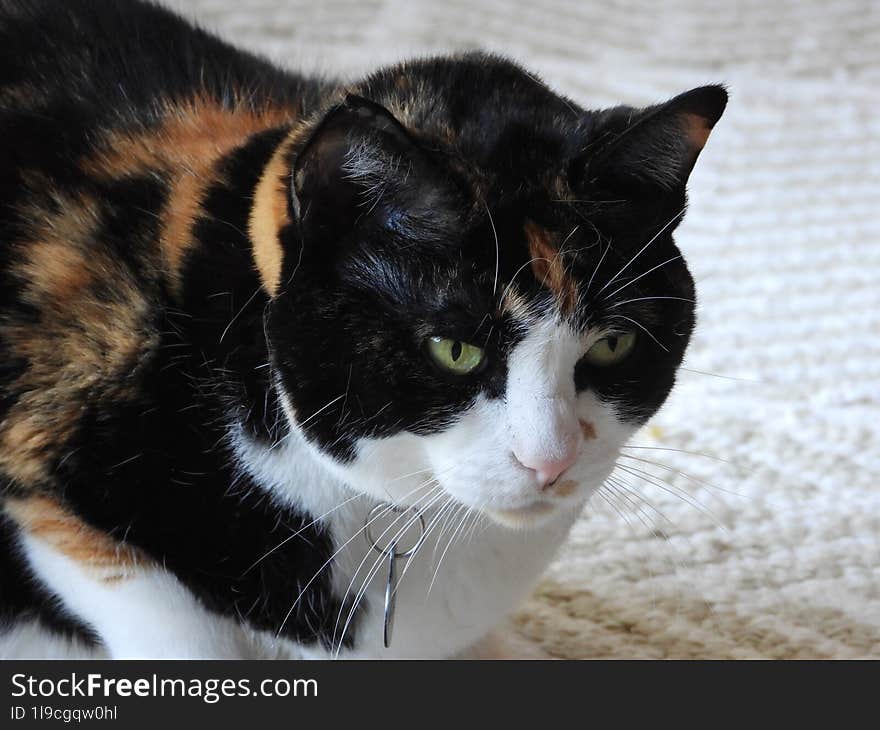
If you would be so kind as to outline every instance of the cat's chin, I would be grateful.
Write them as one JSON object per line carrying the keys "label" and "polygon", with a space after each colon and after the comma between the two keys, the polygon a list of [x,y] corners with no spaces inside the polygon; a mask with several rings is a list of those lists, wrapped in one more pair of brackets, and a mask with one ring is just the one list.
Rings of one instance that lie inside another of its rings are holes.
{"label": "cat's chin", "polygon": [[501,509],[484,509],[483,513],[496,524],[511,529],[535,529],[547,523],[560,514],[560,505],[544,501],[539,501],[524,507]]}

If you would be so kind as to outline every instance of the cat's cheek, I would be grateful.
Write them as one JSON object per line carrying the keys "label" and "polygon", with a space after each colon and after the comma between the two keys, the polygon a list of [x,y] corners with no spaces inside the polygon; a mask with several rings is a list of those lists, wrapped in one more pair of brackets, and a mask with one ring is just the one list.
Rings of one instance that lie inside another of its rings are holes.
{"label": "cat's cheek", "polygon": [[578,485],[577,495],[588,496],[598,490],[614,469],[623,447],[634,435],[639,427],[626,421],[614,404],[602,401],[588,391],[578,395],[577,412],[582,438],[577,461],[565,476],[570,480],[575,481]]}
{"label": "cat's cheek", "polygon": [[481,396],[455,423],[442,432],[424,438],[424,448],[436,479],[450,495],[463,504],[476,507],[507,498],[520,491],[521,469],[514,459],[509,442],[506,412],[502,401]]}
{"label": "cat's cheek", "polygon": [[378,500],[408,505],[425,504],[431,495],[437,491],[431,468],[424,451],[421,437],[404,432],[385,438],[361,438],[356,443],[356,456],[352,461],[344,465],[340,473],[353,488]]}

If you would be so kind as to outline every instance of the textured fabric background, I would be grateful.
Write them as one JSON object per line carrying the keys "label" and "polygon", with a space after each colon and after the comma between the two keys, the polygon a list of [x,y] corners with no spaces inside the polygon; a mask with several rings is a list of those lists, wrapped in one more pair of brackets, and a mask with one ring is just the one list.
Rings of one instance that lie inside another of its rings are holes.
{"label": "textured fabric background", "polygon": [[595,499],[515,625],[520,639],[530,650],[560,657],[880,657],[880,126],[880,4],[871,0],[742,0],[728,3],[634,0],[453,0],[442,2],[403,0],[168,0],[223,36],[288,66],[354,75],[410,54],[481,48],[509,53],[586,106],[655,102],[700,83],[721,81],[730,85],[731,102],[691,178],[691,207],[677,238],[698,281],[700,325],[674,396],[632,448],[627,490]]}

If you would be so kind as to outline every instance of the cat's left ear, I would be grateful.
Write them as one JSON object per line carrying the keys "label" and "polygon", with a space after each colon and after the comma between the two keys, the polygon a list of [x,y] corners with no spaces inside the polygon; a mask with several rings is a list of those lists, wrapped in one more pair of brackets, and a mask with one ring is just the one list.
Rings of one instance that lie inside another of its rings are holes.
{"label": "cat's left ear", "polygon": [[416,236],[442,208],[443,192],[426,154],[404,126],[384,107],[368,99],[349,94],[343,102],[330,110],[316,128],[296,158],[293,169],[291,193],[294,213],[304,229],[338,233],[368,224],[375,224],[393,233]]}
{"label": "cat's left ear", "polygon": [[728,95],[723,86],[713,85],[693,89],[677,96],[666,103],[640,110],[621,106],[597,114],[580,174],[584,183],[594,182],[601,186],[633,192],[653,193],[683,189],[699,155],[726,106]]}

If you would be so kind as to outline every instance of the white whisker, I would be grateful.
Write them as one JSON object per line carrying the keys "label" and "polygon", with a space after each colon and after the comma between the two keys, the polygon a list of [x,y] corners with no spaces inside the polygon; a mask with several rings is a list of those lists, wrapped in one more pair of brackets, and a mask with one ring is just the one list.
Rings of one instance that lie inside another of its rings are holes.
{"label": "white whisker", "polygon": [[754,500],[754,497],[723,488],[673,467],[656,461],[637,457],[622,453],[621,452],[620,457],[650,465],[672,472],[704,487],[711,489],[743,499]]}
{"label": "white whisker", "polygon": [[338,396],[330,401],[298,424],[300,428],[303,428],[306,424],[328,408],[332,406],[332,405],[346,397],[346,392]]}
{"label": "white whisker", "polygon": [[672,262],[683,258],[682,254],[679,254],[664,261],[623,284],[612,292],[604,296],[602,300],[607,300],[613,296],[642,278],[648,275],[654,271]]}
{"label": "white whisker", "polygon": [[[344,637],[361,602],[371,582],[381,567],[381,563],[389,558],[386,553],[379,553],[363,581],[361,587],[356,594],[342,630],[336,652],[337,658],[344,641]],[[419,507],[417,502],[412,506],[416,511],[397,532],[389,544],[393,544],[398,539],[416,522],[421,519],[421,511],[429,509],[438,500],[443,497],[444,493],[441,486],[437,485],[429,494],[434,494],[427,503]],[[334,643],[345,601],[353,586],[356,578],[372,553],[377,552],[370,544],[363,559],[356,569],[340,604],[340,611],[337,617],[331,641],[331,648]],[[380,539],[391,530],[396,523],[407,514],[409,510],[400,513],[381,534],[378,539]]]}
{"label": "white whisker", "polygon": [[627,321],[637,326],[643,331],[660,347],[665,351],[669,352],[668,348],[662,343],[645,327],[642,324],[631,318],[623,315],[612,315],[613,317],[622,319]]}
{"label": "white whisker", "polygon": [[432,589],[437,577],[444,558],[448,552],[451,546],[465,521],[468,517],[471,510],[472,509],[464,504],[465,510],[463,516],[459,521],[457,527],[453,530],[444,550],[441,554],[428,588],[427,595],[430,595]]}
{"label": "white whisker", "polygon": [[729,530],[715,515],[710,509],[697,500],[691,495],[683,490],[679,490],[667,483],[662,481],[654,475],[634,467],[618,464],[616,468],[620,469],[634,477],[650,484],[680,499],[711,519],[722,531],[729,534]]}
{"label": "white whisker", "polygon": [[287,537],[281,542],[272,548],[251,564],[241,575],[244,576],[257,565],[269,556],[310,527],[321,521],[334,512],[353,501],[364,496],[359,493],[350,497],[314,519]]}
{"label": "white whisker", "polygon": [[609,286],[651,245],[678,219],[686,212],[684,207],[678,212],[629,260],[596,294],[597,296]]}
{"label": "white whisker", "polygon": [[695,300],[688,298],[672,296],[649,296],[643,297],[634,298],[618,302],[616,302],[607,308],[611,309],[628,304],[642,301],[659,300],[673,300],[682,301],[694,304]]}
{"label": "white whisker", "polygon": [[593,283],[595,277],[612,245],[610,239],[609,242],[601,256],[598,261],[596,266],[593,271],[587,286],[585,290],[585,298],[589,293],[590,289]]}
{"label": "white whisker", "polygon": [[495,272],[493,287],[493,298],[496,295],[500,268],[500,246],[497,232],[491,212],[486,204],[484,204],[494,237],[495,251],[496,255]]}
{"label": "white whisker", "polygon": [[[359,528],[354,534],[337,548],[325,562],[321,565],[317,571],[306,583],[300,591],[281,623],[275,635],[280,635],[287,621],[299,603],[305,596],[308,589],[311,585],[342,551],[347,546],[361,534],[363,528]],[[367,525],[383,516],[393,507],[389,504],[386,509],[377,514]],[[404,498],[425,487],[432,480],[429,480],[409,492]]]}

